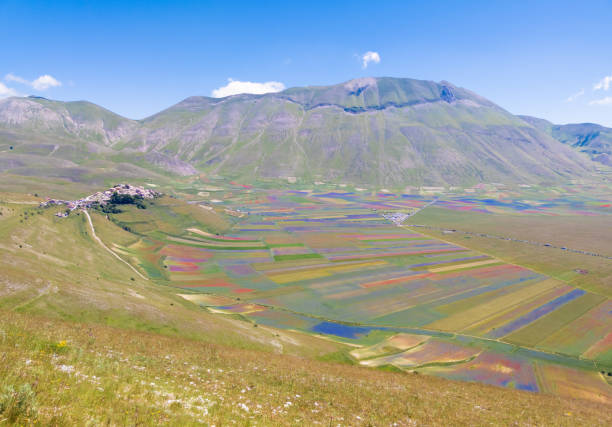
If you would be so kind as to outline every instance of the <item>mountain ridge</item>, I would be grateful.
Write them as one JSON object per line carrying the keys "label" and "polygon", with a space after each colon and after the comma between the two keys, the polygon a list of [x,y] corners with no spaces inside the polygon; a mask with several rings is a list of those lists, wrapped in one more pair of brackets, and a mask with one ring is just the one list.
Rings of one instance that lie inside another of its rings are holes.
{"label": "mountain ridge", "polygon": [[607,166],[612,166],[612,129],[595,123],[573,123],[562,125],[558,125],[544,119],[537,118],[530,116],[519,116],[519,117],[545,132],[560,142],[570,146],[587,155],[594,161]]}
{"label": "mountain ridge", "polygon": [[[296,178],[303,182],[322,180],[390,186],[421,185],[470,185],[480,182],[552,182],[588,175],[594,168],[589,161],[556,140],[544,130],[513,115],[487,99],[446,81],[437,82],[404,78],[366,77],[328,86],[294,87],[281,92],[258,95],[240,94],[218,99],[193,95],[143,120],[130,120],[87,101],[62,102],[36,98],[10,98],[0,101],[0,152],[4,143],[21,142],[18,151],[34,160],[41,148],[31,141],[41,140],[48,145],[63,141],[62,149],[54,149],[51,157],[80,148],[78,163],[91,161],[94,153],[105,159],[121,157],[142,167],[182,175],[201,173],[222,175],[246,181]],[[16,172],[4,154],[0,159],[0,169]],[[75,162],[75,156],[66,154],[67,159]]]}

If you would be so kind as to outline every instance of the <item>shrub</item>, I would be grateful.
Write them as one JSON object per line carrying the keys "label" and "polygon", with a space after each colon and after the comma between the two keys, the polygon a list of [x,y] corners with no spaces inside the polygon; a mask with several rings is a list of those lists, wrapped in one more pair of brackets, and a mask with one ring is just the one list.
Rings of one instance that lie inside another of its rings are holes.
{"label": "shrub", "polygon": [[112,204],[138,204],[142,203],[142,197],[140,196],[134,196],[127,194],[118,194],[116,191],[111,197],[109,202]]}
{"label": "shrub", "polygon": [[35,392],[34,392],[29,384],[24,384],[16,389],[15,386],[9,384],[4,386],[0,392],[0,414],[7,419],[10,423],[14,423],[17,419],[21,418],[34,419],[37,415],[37,409]]}
{"label": "shrub", "polygon": [[119,194],[115,192],[111,197],[109,201],[108,206],[112,206],[113,210],[115,205],[124,205],[131,204],[135,205],[140,209],[146,209],[146,205],[144,204],[144,200],[142,196],[136,195],[133,196],[128,194]]}

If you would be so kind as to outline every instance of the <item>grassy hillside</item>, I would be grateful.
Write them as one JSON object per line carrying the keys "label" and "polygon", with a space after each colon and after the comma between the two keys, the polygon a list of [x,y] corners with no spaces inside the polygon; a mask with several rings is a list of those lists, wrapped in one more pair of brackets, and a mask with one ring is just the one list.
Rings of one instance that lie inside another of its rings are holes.
{"label": "grassy hillside", "polygon": [[[195,338],[249,348],[255,348],[298,354],[321,355],[339,350],[341,346],[330,342],[304,336],[295,337],[292,332],[280,333],[264,328],[254,328],[251,323],[227,317],[214,316],[202,311],[198,306],[179,297],[169,289],[142,278],[126,265],[120,262],[94,240],[84,214],[73,213],[69,218],[56,218],[54,209],[40,210],[32,205],[0,203],[0,249],[2,253],[0,260],[0,308],[38,315],[42,315],[80,322],[91,322]],[[97,230],[102,238],[119,244],[133,242],[137,237],[111,224],[101,216],[93,215]],[[219,225],[203,216],[208,222],[200,226],[213,228]],[[182,204],[179,209],[189,209]]]}
{"label": "grassy hillside", "polygon": [[47,318],[0,311],[1,338],[0,343],[0,407],[4,407],[0,420],[23,424],[36,423],[62,425],[104,424],[173,425],[312,425],[448,425],[451,419],[453,425],[609,425],[612,420],[610,413],[601,405],[586,401],[559,398],[411,374],[388,372],[233,348],[186,339],[88,324],[70,323]]}

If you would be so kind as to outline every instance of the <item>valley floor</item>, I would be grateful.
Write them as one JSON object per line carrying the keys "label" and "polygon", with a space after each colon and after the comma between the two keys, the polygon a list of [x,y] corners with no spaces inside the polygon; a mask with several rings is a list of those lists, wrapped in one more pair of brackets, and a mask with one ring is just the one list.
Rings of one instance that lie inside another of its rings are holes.
{"label": "valley floor", "polygon": [[[526,202],[506,195],[446,199],[375,192],[258,190],[232,183],[195,184],[183,188],[184,193],[147,202],[146,209],[121,205],[121,212],[75,211],[66,218],[56,217],[54,209],[38,209],[39,196],[0,193],[0,423],[55,425],[108,424],[160,425],[610,425],[612,334],[610,277],[612,261],[548,246],[521,245],[522,238],[611,255],[608,234],[612,216],[608,201],[597,197]],[[511,240],[484,238],[479,233],[506,236]],[[568,225],[580,227],[582,238],[569,230]],[[401,222],[428,226],[410,229]]]}

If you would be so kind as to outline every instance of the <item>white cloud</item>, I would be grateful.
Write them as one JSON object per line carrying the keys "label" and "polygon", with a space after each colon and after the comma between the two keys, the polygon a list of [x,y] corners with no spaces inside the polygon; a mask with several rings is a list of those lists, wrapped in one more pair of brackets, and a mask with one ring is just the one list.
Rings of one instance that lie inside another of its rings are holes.
{"label": "white cloud", "polygon": [[10,73],[5,76],[5,81],[10,82],[15,82],[23,84],[30,85],[30,82],[22,78],[11,73]]}
{"label": "white cloud", "polygon": [[585,90],[583,89],[581,89],[581,90],[574,94],[570,96],[566,99],[566,102],[572,102],[574,101],[585,94]]}
{"label": "white cloud", "polygon": [[608,97],[607,97],[589,102],[589,105],[604,106],[608,105],[612,105],[612,97],[610,96]]}
{"label": "white cloud", "polygon": [[612,83],[612,76],[606,76],[600,81],[594,85],[593,90],[601,90],[608,91]]}
{"label": "white cloud", "polygon": [[371,62],[375,63],[379,63],[381,59],[379,53],[374,51],[369,51],[365,53],[364,53],[361,58],[362,60],[362,64],[363,68],[367,68],[368,64]]}
{"label": "white cloud", "polygon": [[40,76],[36,79],[32,81],[29,81],[19,76],[10,73],[5,76],[5,81],[9,81],[18,83],[23,84],[29,86],[38,91],[43,91],[52,87],[57,87],[63,84],[52,76],[47,74]]}
{"label": "white cloud", "polygon": [[252,94],[261,94],[279,92],[285,89],[285,85],[281,82],[271,81],[262,83],[256,82],[234,80],[230,78],[228,80],[228,84],[212,91],[212,96],[216,98],[220,98],[243,93]]}
{"label": "white cloud", "polygon": [[20,95],[17,91],[12,88],[8,87],[7,86],[0,82],[0,98],[4,98],[14,96],[20,96]]}
{"label": "white cloud", "polygon": [[53,77],[49,75],[42,75],[35,80],[31,83],[32,87],[37,90],[45,90],[51,87],[56,87],[61,86],[61,82],[57,80]]}

